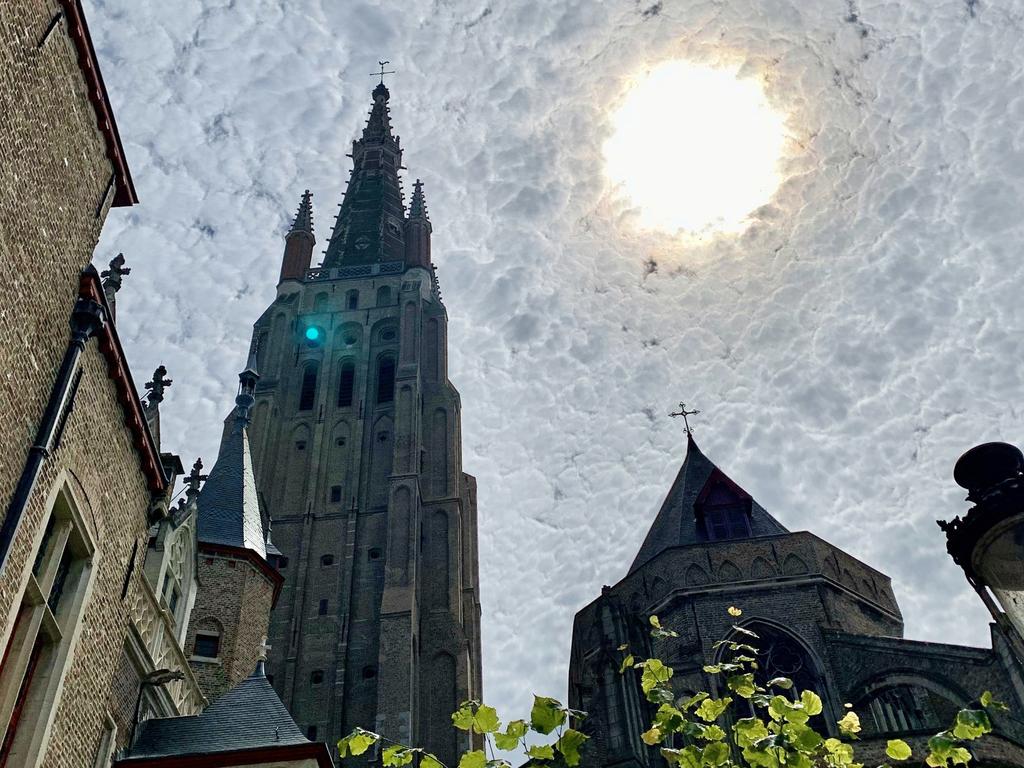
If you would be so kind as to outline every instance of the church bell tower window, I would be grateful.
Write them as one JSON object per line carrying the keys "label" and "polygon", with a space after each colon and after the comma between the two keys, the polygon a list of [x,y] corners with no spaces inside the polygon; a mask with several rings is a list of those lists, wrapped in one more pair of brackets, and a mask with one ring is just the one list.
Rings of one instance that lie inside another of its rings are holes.
{"label": "church bell tower window", "polygon": [[299,410],[302,411],[311,410],[314,404],[318,372],[316,364],[309,364],[304,368],[300,391]]}
{"label": "church bell tower window", "polygon": [[378,404],[392,402],[394,398],[395,376],[395,363],[394,358],[388,356],[381,358],[378,365],[377,386],[377,395],[376,400]]}
{"label": "church bell tower window", "polygon": [[340,374],[337,407],[351,407],[353,401],[354,383],[354,364],[350,361],[346,361],[342,366]]}

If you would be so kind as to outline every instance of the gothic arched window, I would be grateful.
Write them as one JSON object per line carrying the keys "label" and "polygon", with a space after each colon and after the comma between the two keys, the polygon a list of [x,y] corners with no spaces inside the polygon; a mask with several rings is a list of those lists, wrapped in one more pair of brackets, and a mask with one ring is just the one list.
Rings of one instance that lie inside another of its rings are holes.
{"label": "gothic arched window", "polygon": [[377,306],[385,306],[391,304],[391,288],[387,286],[381,286],[377,292]]}
{"label": "gothic arched window", "polygon": [[353,310],[358,308],[358,300],[359,294],[358,290],[349,290],[346,295],[346,309]]}
{"label": "gothic arched window", "polygon": [[339,381],[338,398],[337,403],[338,407],[350,407],[353,401],[354,383],[354,365],[352,361],[346,361],[342,364]]}
{"label": "gothic arched window", "polygon": [[878,735],[935,730],[954,720],[960,707],[945,696],[919,685],[899,684],[875,692],[862,704],[855,707],[864,719],[864,729],[866,734]]}
{"label": "gothic arched window", "polygon": [[318,371],[318,367],[314,364],[309,364],[304,369],[300,389],[299,410],[311,410],[314,404],[316,389]]}
{"label": "gothic arched window", "polygon": [[377,392],[376,403],[386,403],[394,401],[395,375],[395,362],[393,357],[385,356],[380,359],[378,363],[377,380]]}

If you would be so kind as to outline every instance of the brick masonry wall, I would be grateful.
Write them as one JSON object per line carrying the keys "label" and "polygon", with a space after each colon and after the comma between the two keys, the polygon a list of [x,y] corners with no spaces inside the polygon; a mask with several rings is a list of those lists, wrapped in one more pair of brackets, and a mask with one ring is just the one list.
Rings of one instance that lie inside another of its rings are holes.
{"label": "brick masonry wall", "polygon": [[[117,400],[114,384],[107,376],[106,362],[92,341],[84,354],[82,383],[60,447],[45,464],[36,491],[27,508],[8,573],[0,585],[6,610],[25,582],[51,492],[63,481],[68,485],[97,547],[93,560],[92,588],[80,620],[80,630],[54,717],[44,766],[90,766],[108,707],[108,693],[114,689],[114,679],[129,626],[133,590],[141,589],[149,492]],[[129,579],[129,593],[124,601],[120,598],[134,542],[138,541],[140,551]],[[135,698],[128,686],[118,686],[113,698]],[[123,708],[125,702],[113,701],[111,708]],[[7,616],[3,641],[11,630]]]}
{"label": "brick masonry wall", "polygon": [[[59,7],[55,0],[25,0],[0,4],[0,140],[0,258],[5,278],[4,302],[0,305],[0,394],[0,444],[6,448],[0,459],[0,501],[9,499],[23,465],[68,338],[68,313],[77,292],[78,273],[91,259],[107,209],[100,209],[112,172],[73,46],[61,23],[39,48],[39,44]],[[9,597],[0,591],[0,616],[6,615]],[[0,517],[6,513],[6,502],[0,508]]]}
{"label": "brick masonry wall", "polygon": [[192,666],[204,694],[211,702],[252,673],[262,652],[261,645],[267,635],[274,587],[261,572],[245,559],[199,550],[199,587],[184,650],[187,656],[193,656],[196,632],[216,628],[221,631],[220,656],[216,662],[193,661]]}

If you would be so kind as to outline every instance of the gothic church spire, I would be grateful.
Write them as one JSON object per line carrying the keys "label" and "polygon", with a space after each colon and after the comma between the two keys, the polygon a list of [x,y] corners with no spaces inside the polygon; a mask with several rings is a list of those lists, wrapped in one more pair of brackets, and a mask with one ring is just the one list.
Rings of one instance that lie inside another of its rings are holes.
{"label": "gothic church spire", "polygon": [[323,263],[324,268],[403,261],[405,248],[403,234],[404,214],[403,197],[398,172],[402,165],[400,138],[392,132],[388,102],[391,94],[382,82],[373,90],[373,104],[360,139],[353,142],[352,153],[353,167]]}
{"label": "gothic church spire", "polygon": [[313,229],[312,193],[307,189],[302,195],[299,207],[287,236],[279,283],[289,280],[303,280],[311,263],[313,248],[316,241]]}

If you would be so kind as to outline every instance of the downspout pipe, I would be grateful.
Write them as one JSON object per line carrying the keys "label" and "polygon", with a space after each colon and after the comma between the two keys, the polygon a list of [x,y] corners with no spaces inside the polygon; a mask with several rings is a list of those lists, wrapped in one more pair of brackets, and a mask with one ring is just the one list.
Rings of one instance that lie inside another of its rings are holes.
{"label": "downspout pipe", "polygon": [[102,329],[106,321],[105,310],[97,301],[79,297],[70,316],[71,336],[34,441],[0,529],[0,578],[4,578],[12,546],[20,527],[25,511],[34,491],[46,458],[55,450],[67,418],[74,403],[81,357],[89,339]]}

